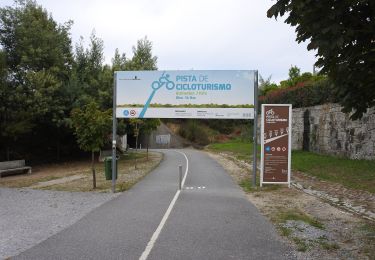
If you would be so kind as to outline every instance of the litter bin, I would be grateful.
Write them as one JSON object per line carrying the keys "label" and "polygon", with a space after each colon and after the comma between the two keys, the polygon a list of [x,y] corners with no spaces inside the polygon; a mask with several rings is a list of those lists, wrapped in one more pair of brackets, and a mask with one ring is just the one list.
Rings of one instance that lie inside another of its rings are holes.
{"label": "litter bin", "polygon": [[[104,161],[105,165],[105,174],[106,180],[112,180],[112,157],[106,157]],[[116,161],[116,170],[115,177],[117,180],[117,174],[118,170],[117,163]]]}

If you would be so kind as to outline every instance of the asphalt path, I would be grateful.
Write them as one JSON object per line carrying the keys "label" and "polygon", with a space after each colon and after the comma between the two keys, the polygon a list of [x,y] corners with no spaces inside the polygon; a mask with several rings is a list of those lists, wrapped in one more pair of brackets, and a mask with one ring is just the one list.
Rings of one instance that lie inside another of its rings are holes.
{"label": "asphalt path", "polygon": [[[14,258],[15,259],[289,259],[294,258],[289,248],[283,243],[273,227],[245,197],[243,193],[218,163],[209,157],[205,153],[193,150],[163,150],[164,158],[159,167],[147,176],[130,190],[97,208],[73,225]],[[178,192],[178,165],[182,165],[185,178],[183,189]]]}

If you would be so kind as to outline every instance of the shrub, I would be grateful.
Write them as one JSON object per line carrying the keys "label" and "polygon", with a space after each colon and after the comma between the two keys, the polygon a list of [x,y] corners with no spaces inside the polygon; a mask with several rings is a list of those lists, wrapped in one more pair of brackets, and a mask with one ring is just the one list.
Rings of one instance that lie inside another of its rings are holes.
{"label": "shrub", "polygon": [[295,107],[305,107],[323,104],[325,103],[338,102],[338,98],[333,89],[332,83],[327,79],[321,79],[316,81],[302,82],[297,83],[295,86],[291,87],[278,89],[270,92],[266,95],[259,98],[259,104],[291,104]]}
{"label": "shrub", "polygon": [[206,145],[210,143],[210,138],[211,134],[209,128],[199,123],[198,124],[196,120],[188,120],[186,124],[182,125],[179,130],[179,134],[183,137],[187,139],[192,142],[194,142],[200,145]]}

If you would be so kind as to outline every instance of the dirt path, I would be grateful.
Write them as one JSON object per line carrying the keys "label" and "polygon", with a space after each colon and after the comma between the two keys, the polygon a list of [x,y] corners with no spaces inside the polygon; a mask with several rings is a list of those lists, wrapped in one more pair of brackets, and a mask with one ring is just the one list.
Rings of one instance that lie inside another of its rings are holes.
{"label": "dirt path", "polygon": [[[251,168],[249,164],[237,160],[230,156],[223,153],[218,154],[208,153],[218,161],[239,184],[247,189],[247,196],[269,220],[273,222],[280,232],[299,252],[298,259],[375,259],[375,222],[364,218],[364,208],[370,213],[373,206],[373,195],[364,192],[348,190],[339,185],[323,182],[300,173],[294,175],[291,181],[300,183],[290,188],[283,186],[267,186],[263,188],[251,189],[249,185]],[[354,214],[342,208],[343,200],[356,206],[361,205],[363,211]],[[331,198],[336,198],[336,203],[314,194],[308,194],[307,190],[317,190],[322,194],[330,194]]]}
{"label": "dirt path", "polygon": [[55,180],[38,182],[39,183],[29,186],[29,188],[34,189],[46,187],[54,185],[62,184],[80,179],[85,178],[85,175],[81,174],[77,174],[79,175],[74,175],[67,177],[63,177]]}
{"label": "dirt path", "polygon": [[[104,168],[104,162],[96,162],[96,180],[97,188],[93,189],[92,181],[91,162],[87,160],[85,161],[76,161],[58,164],[54,164],[34,167],[32,175],[17,175],[6,177],[0,179],[0,187],[15,188],[22,188],[43,189],[63,191],[87,191],[110,192],[111,188],[111,181],[105,179]],[[149,152],[149,158],[147,159],[144,152],[140,152],[136,154],[129,154],[123,156],[139,157],[137,160],[137,167],[135,167],[135,160],[124,158],[118,162],[118,168],[117,191],[123,191],[128,189],[146,175],[160,163],[163,157],[161,153],[155,152]]]}

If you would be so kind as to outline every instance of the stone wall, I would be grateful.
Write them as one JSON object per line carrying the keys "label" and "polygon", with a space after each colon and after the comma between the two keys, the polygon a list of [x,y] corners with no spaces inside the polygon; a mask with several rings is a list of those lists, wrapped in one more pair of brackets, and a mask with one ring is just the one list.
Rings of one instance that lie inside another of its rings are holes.
{"label": "stone wall", "polygon": [[293,109],[292,131],[292,145],[293,149],[306,150],[321,153],[348,157],[354,159],[375,159],[375,108],[369,109],[362,119],[353,121],[349,119],[349,115],[341,112],[341,106],[337,104],[325,104],[317,106]]}

